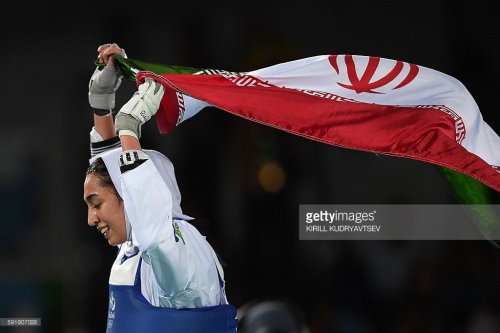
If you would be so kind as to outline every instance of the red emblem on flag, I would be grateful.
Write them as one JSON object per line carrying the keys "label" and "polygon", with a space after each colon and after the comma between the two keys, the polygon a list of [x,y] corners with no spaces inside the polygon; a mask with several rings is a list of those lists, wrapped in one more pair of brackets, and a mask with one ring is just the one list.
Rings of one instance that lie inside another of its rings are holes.
{"label": "red emblem on flag", "polygon": [[[368,63],[362,76],[359,78],[356,71],[356,64],[352,56],[353,55],[345,55],[345,62],[347,70],[347,75],[351,85],[337,82],[342,87],[353,90],[358,94],[363,92],[383,94],[373,90],[384,86],[395,80],[397,76],[401,73],[404,67],[404,63],[398,60],[391,71],[381,78],[372,82],[371,81],[379,65],[380,61],[380,57],[369,57]],[[393,90],[401,88],[408,84],[417,76],[419,69],[417,65],[409,64],[410,68],[408,73],[406,76],[396,87],[392,88]],[[338,75],[340,73],[338,64],[337,63],[337,55],[331,55],[329,58],[330,63]]]}

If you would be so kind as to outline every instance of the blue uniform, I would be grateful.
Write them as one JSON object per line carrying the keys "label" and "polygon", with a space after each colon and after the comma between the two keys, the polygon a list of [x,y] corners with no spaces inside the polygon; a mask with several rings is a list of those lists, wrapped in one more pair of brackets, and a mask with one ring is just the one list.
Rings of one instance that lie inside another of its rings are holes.
{"label": "blue uniform", "polygon": [[236,310],[233,305],[225,304],[206,307],[186,309],[177,309],[152,306],[144,297],[141,292],[140,271],[142,260],[139,255],[127,259],[129,265],[137,267],[133,285],[109,285],[109,303],[107,333],[145,332],[150,333],[214,333],[237,332]]}

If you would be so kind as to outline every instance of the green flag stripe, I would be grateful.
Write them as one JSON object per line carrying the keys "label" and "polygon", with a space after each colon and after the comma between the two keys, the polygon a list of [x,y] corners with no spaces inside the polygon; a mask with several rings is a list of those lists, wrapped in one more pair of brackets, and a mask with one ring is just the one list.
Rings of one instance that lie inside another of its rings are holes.
{"label": "green flag stripe", "polygon": [[438,167],[447,181],[458,202],[462,204],[468,215],[472,220],[486,239],[496,247],[500,249],[500,240],[495,240],[491,238],[490,234],[499,234],[493,231],[500,229],[500,217],[489,205],[500,204],[500,193],[486,186],[473,178],[450,169],[442,167]]}
{"label": "green flag stripe", "polygon": [[[134,59],[128,59],[116,54],[112,56],[117,60],[116,65],[117,70],[118,74],[123,76],[131,81],[135,81],[136,76],[137,72],[143,70],[147,70],[153,72],[157,74],[193,74],[197,72],[201,71],[201,69],[183,66],[174,66],[152,63]],[[96,61],[96,66],[100,67],[104,67],[106,64]]]}

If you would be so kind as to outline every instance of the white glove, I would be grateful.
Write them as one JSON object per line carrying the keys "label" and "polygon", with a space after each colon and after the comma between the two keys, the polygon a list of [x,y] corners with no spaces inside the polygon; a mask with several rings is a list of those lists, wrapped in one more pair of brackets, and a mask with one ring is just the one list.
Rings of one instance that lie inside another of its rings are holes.
{"label": "white glove", "polygon": [[164,93],[164,87],[159,83],[150,78],[146,78],[144,83],[142,83],[129,101],[122,106],[115,118],[115,128],[118,135],[131,135],[140,138],[140,132],[142,125],[154,116],[158,110]]}

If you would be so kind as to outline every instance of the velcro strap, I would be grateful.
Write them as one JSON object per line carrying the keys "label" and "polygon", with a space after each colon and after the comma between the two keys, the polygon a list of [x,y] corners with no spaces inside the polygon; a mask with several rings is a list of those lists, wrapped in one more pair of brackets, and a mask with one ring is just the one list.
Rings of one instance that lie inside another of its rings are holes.
{"label": "velcro strap", "polygon": [[110,110],[114,108],[115,106],[115,93],[109,94],[97,94],[89,93],[89,102],[92,107],[98,109],[106,110]]}

